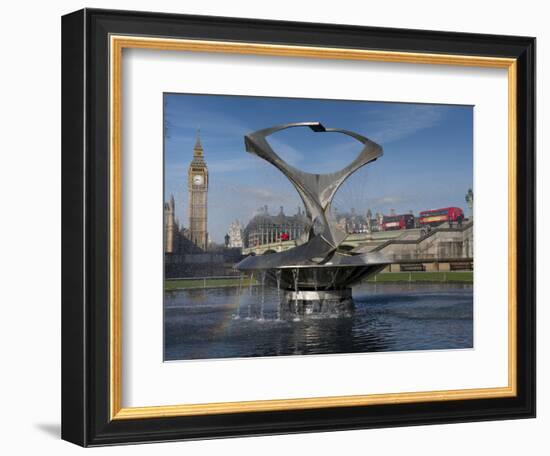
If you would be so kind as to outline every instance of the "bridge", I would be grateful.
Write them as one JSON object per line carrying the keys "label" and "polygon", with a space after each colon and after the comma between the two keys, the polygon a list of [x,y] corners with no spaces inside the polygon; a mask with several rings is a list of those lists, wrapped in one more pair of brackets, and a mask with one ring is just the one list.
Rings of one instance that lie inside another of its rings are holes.
{"label": "bridge", "polygon": [[[349,234],[341,246],[357,253],[381,252],[394,262],[386,269],[392,272],[422,270],[431,271],[473,269],[473,220],[459,227],[445,224],[426,233],[420,229],[414,229],[367,233]],[[284,251],[296,246],[296,241],[279,241],[242,249],[243,255],[255,254],[261,255]]]}
{"label": "bridge", "polygon": [[[420,236],[420,229],[410,229],[412,230],[398,231],[386,231],[369,233],[353,234],[349,234],[343,243],[343,245],[354,248],[370,245],[378,245],[393,239],[402,238],[405,234],[417,238]],[[291,249],[297,245],[296,240],[291,240],[287,241],[279,241],[261,244],[255,246],[241,249],[244,256],[250,254],[261,255],[268,253],[279,252]]]}

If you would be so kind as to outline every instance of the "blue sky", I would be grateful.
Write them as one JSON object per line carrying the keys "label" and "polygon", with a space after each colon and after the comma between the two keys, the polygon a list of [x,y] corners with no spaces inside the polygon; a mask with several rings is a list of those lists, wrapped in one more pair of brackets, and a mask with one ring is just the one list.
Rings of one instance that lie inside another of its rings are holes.
{"label": "blue sky", "polygon": [[[210,185],[208,199],[208,229],[212,240],[221,243],[231,221],[237,219],[246,224],[260,206],[268,205],[270,213],[278,213],[282,204],[287,214],[295,214],[301,202],[295,190],[282,174],[271,165],[244,150],[243,135],[259,129],[291,122],[318,121],[327,126],[355,131],[380,144],[385,151],[382,157],[358,171],[347,180],[335,196],[334,204],[341,213],[352,208],[363,213],[369,208],[374,212],[389,213],[392,208],[398,213],[450,206],[462,207],[468,214],[464,197],[473,184],[473,106],[394,103],[206,95],[164,94],[165,132],[165,200],[173,194],[176,201],[176,215],[184,226],[188,225],[187,200],[187,169],[191,160],[197,132],[199,128],[209,171]],[[353,160],[361,148],[360,143],[344,135],[316,133],[306,128],[294,128],[269,136],[269,142],[277,153],[292,165],[305,171],[323,173],[338,170]]]}

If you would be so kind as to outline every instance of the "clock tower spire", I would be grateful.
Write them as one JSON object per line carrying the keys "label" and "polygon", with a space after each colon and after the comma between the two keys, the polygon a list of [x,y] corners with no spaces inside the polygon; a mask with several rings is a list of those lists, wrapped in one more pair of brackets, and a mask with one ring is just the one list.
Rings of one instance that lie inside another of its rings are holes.
{"label": "clock tower spire", "polygon": [[190,240],[199,248],[206,251],[208,244],[207,217],[208,170],[204,158],[204,152],[199,129],[197,133],[195,144],[193,151],[193,157],[188,169],[189,217],[189,222]]}

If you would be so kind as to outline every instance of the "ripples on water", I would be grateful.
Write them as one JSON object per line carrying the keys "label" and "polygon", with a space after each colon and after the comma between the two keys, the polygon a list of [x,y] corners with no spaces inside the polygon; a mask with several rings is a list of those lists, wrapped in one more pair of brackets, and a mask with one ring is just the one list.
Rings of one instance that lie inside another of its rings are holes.
{"label": "ripples on water", "polygon": [[261,287],[243,290],[239,296],[239,288],[202,289],[167,292],[165,298],[165,360],[178,360],[290,355],[347,353],[414,350],[471,348],[473,344],[473,294],[471,285],[455,284],[364,284],[353,288],[356,310],[351,316],[317,317],[308,316],[297,321],[277,320],[277,290],[265,288],[263,316],[260,320]]}

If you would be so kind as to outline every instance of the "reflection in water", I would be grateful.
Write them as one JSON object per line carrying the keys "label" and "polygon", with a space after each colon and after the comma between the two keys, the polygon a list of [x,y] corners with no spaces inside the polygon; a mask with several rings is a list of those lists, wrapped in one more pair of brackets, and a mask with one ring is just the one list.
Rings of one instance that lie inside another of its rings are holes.
{"label": "reflection in water", "polygon": [[165,298],[165,360],[177,360],[290,355],[349,353],[388,351],[471,348],[473,344],[473,297],[471,285],[453,284],[364,284],[353,288],[356,311],[350,316],[314,316],[293,320],[281,320],[278,312],[280,295],[275,288],[252,287],[248,290],[241,287],[191,290],[167,292]]}

